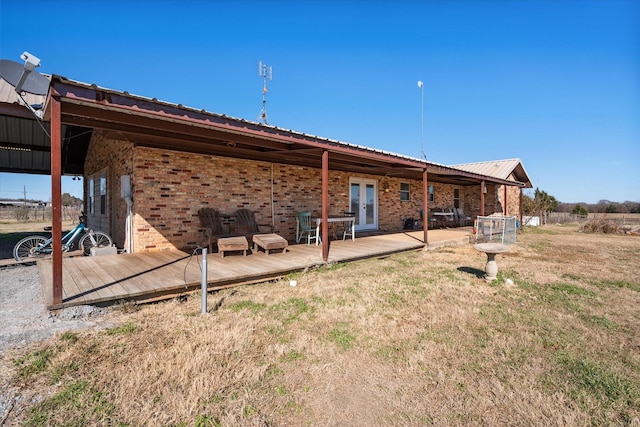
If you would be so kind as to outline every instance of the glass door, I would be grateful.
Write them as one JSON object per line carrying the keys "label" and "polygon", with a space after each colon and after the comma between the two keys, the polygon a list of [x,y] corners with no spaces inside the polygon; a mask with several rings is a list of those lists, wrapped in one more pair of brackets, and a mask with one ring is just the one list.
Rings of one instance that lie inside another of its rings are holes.
{"label": "glass door", "polygon": [[350,178],[350,211],[355,213],[355,224],[356,230],[368,230],[377,229],[378,214],[377,195],[377,180],[358,178]]}

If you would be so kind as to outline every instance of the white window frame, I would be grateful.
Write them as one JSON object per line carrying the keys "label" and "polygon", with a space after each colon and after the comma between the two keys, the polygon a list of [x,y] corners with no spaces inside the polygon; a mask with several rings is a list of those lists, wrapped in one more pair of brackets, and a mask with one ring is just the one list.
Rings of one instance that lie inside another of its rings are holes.
{"label": "white window frame", "polygon": [[107,217],[109,208],[109,189],[108,184],[107,169],[103,169],[92,175],[88,176],[87,180],[88,184],[88,215],[96,217]]}
{"label": "white window frame", "polygon": [[[410,189],[410,183],[408,182],[400,182],[400,191],[399,189],[400,197],[400,201],[409,201],[411,200]],[[403,186],[406,186],[406,189],[403,189]],[[404,199],[403,195],[406,195]]]}

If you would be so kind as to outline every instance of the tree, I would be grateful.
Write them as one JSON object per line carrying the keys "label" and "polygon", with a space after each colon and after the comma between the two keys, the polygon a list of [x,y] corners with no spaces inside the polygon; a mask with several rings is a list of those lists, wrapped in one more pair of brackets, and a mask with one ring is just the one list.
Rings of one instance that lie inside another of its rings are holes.
{"label": "tree", "polygon": [[588,210],[579,204],[578,204],[571,210],[571,214],[576,215],[583,216],[587,216],[588,214]]}
{"label": "tree", "polygon": [[546,218],[546,213],[555,211],[558,204],[558,202],[555,197],[550,195],[536,187],[533,198],[527,195],[523,195],[523,211],[528,217],[536,216],[540,217],[544,222]]}
{"label": "tree", "polygon": [[61,198],[62,204],[62,206],[65,206],[78,207],[82,205],[82,200],[74,196],[72,196],[68,193],[63,193]]}

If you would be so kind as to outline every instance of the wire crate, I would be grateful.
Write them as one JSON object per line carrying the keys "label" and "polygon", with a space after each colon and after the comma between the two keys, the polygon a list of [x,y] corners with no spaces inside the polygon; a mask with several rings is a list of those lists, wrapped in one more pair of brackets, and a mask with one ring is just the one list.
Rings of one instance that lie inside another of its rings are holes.
{"label": "wire crate", "polygon": [[491,216],[478,216],[474,223],[474,234],[476,242],[498,242],[502,244],[512,244],[516,242],[516,216],[505,216],[493,215]]}

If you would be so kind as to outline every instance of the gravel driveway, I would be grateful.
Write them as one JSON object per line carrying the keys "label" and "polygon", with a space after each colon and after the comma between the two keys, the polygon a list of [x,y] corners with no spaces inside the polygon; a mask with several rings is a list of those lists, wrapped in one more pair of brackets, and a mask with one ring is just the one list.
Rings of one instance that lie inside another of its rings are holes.
{"label": "gravel driveway", "polygon": [[0,268],[0,333],[0,358],[3,354],[5,349],[11,346],[21,346],[27,343],[44,339],[61,332],[97,326],[97,316],[106,313],[106,309],[90,306],[81,306],[69,308],[52,313],[46,309],[36,265],[19,265]]}

